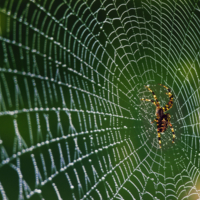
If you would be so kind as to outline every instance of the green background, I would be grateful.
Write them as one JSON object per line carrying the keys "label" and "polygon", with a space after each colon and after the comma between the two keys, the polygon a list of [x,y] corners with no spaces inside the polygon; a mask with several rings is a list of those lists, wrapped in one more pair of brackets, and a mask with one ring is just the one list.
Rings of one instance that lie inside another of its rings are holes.
{"label": "green background", "polygon": [[[138,199],[200,199],[200,172],[199,99],[199,86],[200,6],[200,1],[160,1],[146,0],[142,1],[108,0],[68,1],[2,0],[0,4],[0,198],[5,199]],[[157,136],[156,125],[150,123],[155,117],[155,106],[149,102],[141,102],[140,98],[154,99],[152,95],[143,85],[148,85],[155,93],[162,106],[168,103],[168,99],[165,88],[157,85],[161,83],[170,88],[174,98],[173,108],[168,112],[172,115],[171,122],[175,130],[175,144],[172,144],[172,134],[169,128],[161,135],[162,149],[159,149]]]}

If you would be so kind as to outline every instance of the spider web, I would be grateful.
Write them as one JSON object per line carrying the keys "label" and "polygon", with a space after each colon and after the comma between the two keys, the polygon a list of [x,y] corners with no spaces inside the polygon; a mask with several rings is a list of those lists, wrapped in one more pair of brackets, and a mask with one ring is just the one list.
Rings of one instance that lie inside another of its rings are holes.
{"label": "spider web", "polygon": [[[78,1],[60,0],[52,1],[26,0],[1,0],[0,5],[0,199],[7,199],[149,199],[200,199],[200,137],[199,132],[200,124],[199,111],[200,87],[199,83],[200,65],[200,1],[145,0],[141,1],[126,0],[82,0]],[[172,134],[169,128],[165,133],[161,135],[162,149],[159,149],[156,128],[156,124],[149,123],[155,118],[155,106],[149,102],[141,102],[140,97],[153,99],[152,94],[143,85],[148,85],[155,93],[163,107],[168,101],[165,89],[157,84],[163,84],[170,88],[174,98],[174,105],[169,112],[172,116],[171,122],[175,130],[175,144],[172,144]]]}

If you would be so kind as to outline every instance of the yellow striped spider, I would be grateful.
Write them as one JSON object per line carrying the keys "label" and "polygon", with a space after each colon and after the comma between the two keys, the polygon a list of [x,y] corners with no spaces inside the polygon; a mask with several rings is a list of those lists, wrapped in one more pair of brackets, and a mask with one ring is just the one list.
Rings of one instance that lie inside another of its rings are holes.
{"label": "yellow striped spider", "polygon": [[158,85],[160,85],[167,89],[169,91],[166,94],[168,95],[170,100],[169,101],[164,107],[160,107],[160,104],[154,92],[147,86],[144,86],[152,93],[155,100],[145,99],[143,98],[139,100],[146,101],[148,101],[153,103],[156,107],[156,118],[155,120],[150,123],[152,123],[156,122],[157,124],[157,129],[159,144],[160,149],[161,147],[161,140],[160,133],[165,132],[168,126],[169,125],[173,134],[173,138],[172,143],[174,143],[175,136],[174,129],[170,121],[171,117],[169,113],[164,113],[167,111],[172,108],[173,104],[173,97],[172,93],[171,93],[169,88],[161,84]]}

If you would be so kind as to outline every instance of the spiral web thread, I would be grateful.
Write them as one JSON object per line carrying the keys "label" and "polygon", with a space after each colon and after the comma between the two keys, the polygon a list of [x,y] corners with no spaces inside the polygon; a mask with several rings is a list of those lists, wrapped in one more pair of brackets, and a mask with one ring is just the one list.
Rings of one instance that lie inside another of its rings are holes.
{"label": "spiral web thread", "polygon": [[[199,130],[200,126],[199,109],[200,92],[199,88],[200,60],[200,1],[175,1],[149,0],[139,1],[112,0],[48,1],[2,0],[0,4],[0,198],[4,199],[200,199],[200,139]],[[140,98],[154,99],[152,94],[143,87],[149,85],[163,105],[167,103],[167,97],[164,88],[157,86],[160,82],[170,88],[174,96],[174,106],[170,111],[172,124],[176,133],[175,144],[171,144],[172,134],[169,128],[165,133],[161,134],[162,148],[159,148],[155,124],[151,124],[155,113],[155,106],[148,102],[141,102]]]}

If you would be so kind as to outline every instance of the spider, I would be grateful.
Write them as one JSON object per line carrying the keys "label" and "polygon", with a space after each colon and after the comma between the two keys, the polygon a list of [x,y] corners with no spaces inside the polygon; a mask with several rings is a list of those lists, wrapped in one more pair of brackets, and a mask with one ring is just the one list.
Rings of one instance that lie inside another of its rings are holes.
{"label": "spider", "polygon": [[156,111],[155,116],[156,114],[156,119],[151,122],[152,123],[156,122],[157,124],[157,129],[159,145],[160,149],[161,147],[161,140],[160,133],[165,132],[168,126],[169,125],[173,134],[173,138],[172,143],[174,143],[175,135],[174,130],[170,121],[171,117],[169,113],[164,113],[167,111],[172,108],[173,104],[173,97],[172,93],[171,93],[169,88],[161,84],[158,85],[160,85],[167,89],[169,91],[166,94],[168,95],[170,100],[169,101],[164,107],[160,107],[160,104],[154,92],[147,86],[144,86],[152,93],[155,100],[145,99],[143,98],[139,100],[146,101],[148,101],[153,103],[156,107]]}

